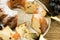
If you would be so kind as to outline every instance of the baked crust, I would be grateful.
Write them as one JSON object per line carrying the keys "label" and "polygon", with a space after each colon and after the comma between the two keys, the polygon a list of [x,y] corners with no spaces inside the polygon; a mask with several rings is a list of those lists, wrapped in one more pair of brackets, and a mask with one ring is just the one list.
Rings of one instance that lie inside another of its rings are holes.
{"label": "baked crust", "polygon": [[9,8],[18,7],[20,5],[25,8],[26,0],[12,0],[8,1],[8,4]]}
{"label": "baked crust", "polygon": [[[48,26],[47,27],[47,22],[45,18],[45,17],[42,16],[38,14],[37,17],[33,17],[35,16],[33,15],[32,19],[31,23],[32,22],[31,24],[32,28],[38,32],[39,33],[44,33]],[[34,22],[34,20],[35,20],[35,21]],[[37,26],[36,27],[36,25],[37,25]],[[38,29],[37,30],[37,28],[38,28]]]}
{"label": "baked crust", "polygon": [[41,28],[40,28],[42,33],[44,33],[46,30],[48,26],[47,22],[45,18],[46,17],[44,17],[40,19]]}

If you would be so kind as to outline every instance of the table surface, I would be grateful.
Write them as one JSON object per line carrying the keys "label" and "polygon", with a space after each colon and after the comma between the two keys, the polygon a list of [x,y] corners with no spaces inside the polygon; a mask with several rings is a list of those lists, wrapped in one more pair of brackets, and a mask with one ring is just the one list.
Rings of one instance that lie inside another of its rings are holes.
{"label": "table surface", "polygon": [[48,32],[45,37],[46,38],[49,40],[60,40],[60,23],[56,21],[52,20],[51,26]]}
{"label": "table surface", "polygon": [[[45,37],[47,40],[60,40],[60,22],[58,22],[54,20],[52,20],[50,29],[49,30]],[[47,8],[48,6],[48,4],[49,0],[39,0],[46,5]],[[59,15],[59,17],[60,17],[60,16]]]}

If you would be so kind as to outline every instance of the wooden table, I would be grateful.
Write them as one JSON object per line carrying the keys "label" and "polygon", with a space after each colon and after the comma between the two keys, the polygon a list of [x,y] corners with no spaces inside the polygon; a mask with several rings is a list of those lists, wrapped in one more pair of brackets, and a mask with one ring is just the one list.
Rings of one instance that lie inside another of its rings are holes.
{"label": "wooden table", "polygon": [[56,21],[52,20],[51,27],[47,34],[46,34],[45,38],[47,38],[49,40],[60,40],[60,23]]}
{"label": "wooden table", "polygon": [[[59,22],[52,20],[51,26],[49,31],[48,32],[45,37],[47,40],[60,40],[60,22]],[[50,8],[48,6],[49,0],[39,0],[46,5],[46,7]],[[59,15],[59,17],[60,17],[60,16]]]}

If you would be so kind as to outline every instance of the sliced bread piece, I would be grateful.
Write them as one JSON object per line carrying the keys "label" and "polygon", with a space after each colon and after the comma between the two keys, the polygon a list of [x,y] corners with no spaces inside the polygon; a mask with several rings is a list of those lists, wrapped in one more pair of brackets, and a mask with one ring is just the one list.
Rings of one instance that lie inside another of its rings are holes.
{"label": "sliced bread piece", "polygon": [[31,27],[40,34],[41,33],[40,26],[41,28],[40,23],[39,14],[34,14],[32,18],[32,20]]}
{"label": "sliced bread piece", "polygon": [[10,29],[8,25],[7,27],[6,27],[2,30],[0,30],[0,35],[1,33],[0,37],[4,40],[14,40],[14,38],[11,38],[11,34],[15,34],[15,32]]}

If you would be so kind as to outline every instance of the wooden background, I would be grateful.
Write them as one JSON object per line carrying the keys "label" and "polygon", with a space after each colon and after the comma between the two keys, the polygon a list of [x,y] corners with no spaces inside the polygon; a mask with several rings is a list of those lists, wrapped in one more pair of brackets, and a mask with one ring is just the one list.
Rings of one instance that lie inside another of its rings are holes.
{"label": "wooden background", "polygon": [[[58,22],[54,20],[52,20],[51,26],[48,32],[45,37],[47,40],[60,40],[60,22]],[[48,5],[49,1],[50,0],[40,0],[41,2],[45,4],[48,9],[49,7]],[[60,19],[60,16],[59,17]]]}

